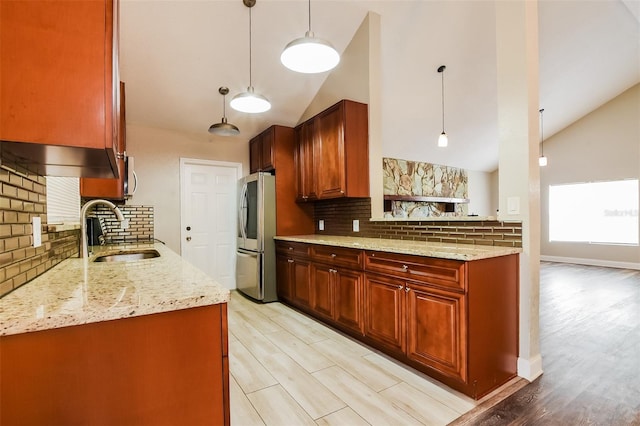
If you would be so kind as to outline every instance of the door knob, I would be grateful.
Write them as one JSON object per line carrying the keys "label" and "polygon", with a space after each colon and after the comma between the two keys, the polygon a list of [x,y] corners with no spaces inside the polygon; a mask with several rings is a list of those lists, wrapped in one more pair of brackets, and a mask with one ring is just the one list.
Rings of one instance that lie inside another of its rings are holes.
{"label": "door knob", "polygon": [[191,241],[191,237],[189,235],[187,238],[186,236],[186,241]]}

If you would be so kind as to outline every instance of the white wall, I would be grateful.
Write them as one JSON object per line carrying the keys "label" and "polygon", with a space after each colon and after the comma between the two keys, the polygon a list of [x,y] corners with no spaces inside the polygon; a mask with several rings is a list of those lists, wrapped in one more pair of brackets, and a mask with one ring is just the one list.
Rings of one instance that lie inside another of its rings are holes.
{"label": "white wall", "polygon": [[127,129],[127,153],[135,158],[135,167],[139,182],[137,192],[128,204],[154,206],[154,216],[155,238],[162,240],[173,250],[180,254],[180,157],[242,163],[243,174],[247,174],[249,169],[248,141],[236,138],[211,137],[204,128],[203,134],[186,134],[164,129],[146,127],[128,124]]}
{"label": "white wall", "polygon": [[[640,246],[621,246],[581,243],[549,242],[548,191],[549,185],[584,182],[591,182],[640,177],[640,85],[636,85],[568,127],[544,141],[544,153],[548,158],[548,166],[541,168],[541,253],[544,259],[555,260],[564,259],[582,263],[640,268]],[[552,110],[545,109],[545,116],[553,114]]]}
{"label": "white wall", "polygon": [[[468,180],[468,196],[470,200],[468,207],[468,214],[482,216],[496,216],[496,211],[492,207],[491,201],[494,189],[492,185],[491,173],[482,172],[467,170]],[[497,193],[497,187],[495,189]]]}

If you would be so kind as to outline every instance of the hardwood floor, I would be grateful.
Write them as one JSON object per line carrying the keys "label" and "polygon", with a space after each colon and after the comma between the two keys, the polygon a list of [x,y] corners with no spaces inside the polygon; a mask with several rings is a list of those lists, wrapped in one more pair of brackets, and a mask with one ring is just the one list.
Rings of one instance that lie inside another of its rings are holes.
{"label": "hardwood floor", "polygon": [[234,426],[267,425],[490,425],[640,425],[640,271],[636,271],[543,262],[541,269],[540,331],[544,374],[530,385],[523,379],[515,380],[481,401],[474,401],[279,303],[259,305],[233,292],[229,308],[231,395],[231,421]]}
{"label": "hardwood floor", "polygon": [[544,374],[532,383],[524,387],[488,410],[476,409],[456,420],[454,425],[640,425],[640,271],[543,262],[541,270],[540,327]]}
{"label": "hardwood floor", "polygon": [[235,426],[268,425],[445,425],[476,406],[477,402],[411,369],[405,367],[369,348],[279,303],[256,304],[233,291],[229,305],[229,347],[231,424]]}

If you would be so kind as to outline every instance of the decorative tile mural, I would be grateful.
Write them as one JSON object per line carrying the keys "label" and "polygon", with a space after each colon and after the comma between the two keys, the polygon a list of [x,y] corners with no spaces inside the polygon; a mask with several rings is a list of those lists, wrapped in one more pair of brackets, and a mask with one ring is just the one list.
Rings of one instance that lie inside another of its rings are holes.
{"label": "decorative tile mural", "polygon": [[[452,167],[423,162],[419,162],[388,158],[383,158],[383,169],[384,195],[415,196],[422,196],[463,199],[468,199],[468,176],[466,170]],[[434,202],[410,201],[394,201],[386,204],[390,210],[384,213],[396,217],[462,216],[467,215],[467,204],[456,203],[453,211],[446,211],[446,203]]]}

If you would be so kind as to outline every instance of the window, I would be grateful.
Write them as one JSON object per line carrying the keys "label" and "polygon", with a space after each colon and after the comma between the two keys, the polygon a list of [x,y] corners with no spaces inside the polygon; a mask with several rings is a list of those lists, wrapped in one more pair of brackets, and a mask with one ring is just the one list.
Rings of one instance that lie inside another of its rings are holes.
{"label": "window", "polygon": [[638,179],[602,182],[556,185],[549,186],[549,241],[555,241],[638,245],[639,241],[638,211],[639,207],[638,184]]}
{"label": "window", "polygon": [[80,223],[80,201],[79,178],[75,177],[57,177],[47,176],[46,179],[47,224],[74,223]]}

